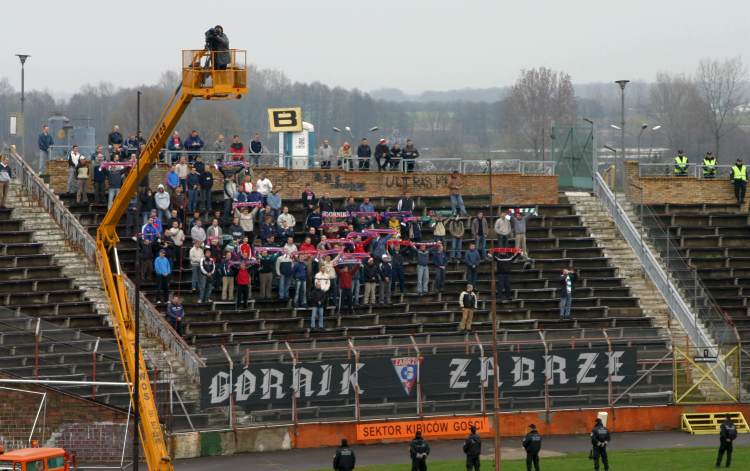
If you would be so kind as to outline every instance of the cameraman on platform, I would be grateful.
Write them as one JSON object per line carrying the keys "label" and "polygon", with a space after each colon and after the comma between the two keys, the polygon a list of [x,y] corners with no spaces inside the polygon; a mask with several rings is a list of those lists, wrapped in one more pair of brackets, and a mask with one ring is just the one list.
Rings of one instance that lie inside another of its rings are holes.
{"label": "cameraman on platform", "polygon": [[213,68],[219,70],[226,70],[231,61],[231,56],[229,50],[229,42],[228,38],[224,33],[223,27],[218,25],[210,29],[205,33],[205,49],[212,51],[212,58]]}

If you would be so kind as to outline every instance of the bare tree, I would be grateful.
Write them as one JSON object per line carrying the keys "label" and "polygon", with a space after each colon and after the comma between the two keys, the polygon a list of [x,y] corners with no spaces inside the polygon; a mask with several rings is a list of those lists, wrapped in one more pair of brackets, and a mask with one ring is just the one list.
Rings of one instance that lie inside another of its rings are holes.
{"label": "bare tree", "polygon": [[732,128],[726,124],[731,124],[739,106],[745,103],[745,95],[743,87],[747,77],[747,70],[739,56],[721,61],[714,59],[703,59],[699,64],[696,76],[696,81],[700,94],[707,104],[709,112],[708,120],[711,125],[715,146],[715,154],[719,155],[721,138]]}
{"label": "bare tree", "polygon": [[671,75],[667,73],[658,73],[654,84],[652,84],[650,92],[651,106],[657,122],[662,125],[669,144],[673,150],[684,149],[688,154],[700,152],[705,145],[706,140],[712,140],[711,133],[705,120],[707,104],[701,97],[696,83],[690,78],[682,74]]}
{"label": "bare tree", "polygon": [[523,71],[512,89],[509,99],[508,124],[511,131],[518,134],[529,145],[533,148],[538,157],[541,152],[544,134],[549,132],[553,122],[574,122],[576,113],[576,103],[575,94],[570,76],[563,72],[556,72],[544,67]]}

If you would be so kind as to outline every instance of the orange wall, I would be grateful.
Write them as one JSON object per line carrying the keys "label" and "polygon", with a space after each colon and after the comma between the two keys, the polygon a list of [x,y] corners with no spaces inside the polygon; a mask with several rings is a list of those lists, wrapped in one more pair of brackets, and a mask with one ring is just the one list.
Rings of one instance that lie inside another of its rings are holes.
{"label": "orange wall", "polygon": [[[750,404],[728,404],[721,405],[632,407],[557,411],[551,411],[549,425],[545,420],[545,412],[515,412],[501,413],[501,436],[506,437],[522,436],[526,433],[528,424],[535,423],[542,435],[563,435],[588,434],[592,427],[598,411],[609,412],[608,427],[612,432],[634,432],[676,430],[680,428],[680,414],[690,412],[727,412],[741,411],[746,417],[750,417]],[[361,442],[356,439],[356,423],[346,423],[316,424],[299,424],[294,435],[294,448],[308,448],[328,446],[337,446],[342,438],[347,438],[349,443],[368,444],[382,442],[374,441]],[[456,438],[463,438],[465,434],[440,436],[441,439]],[[492,430],[484,435],[493,436]],[[490,416],[490,425],[494,422]]]}

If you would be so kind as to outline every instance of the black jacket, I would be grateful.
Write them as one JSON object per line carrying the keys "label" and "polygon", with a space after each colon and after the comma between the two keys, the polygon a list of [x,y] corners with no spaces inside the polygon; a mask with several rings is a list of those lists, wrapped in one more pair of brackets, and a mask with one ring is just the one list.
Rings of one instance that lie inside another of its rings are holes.
{"label": "black jacket", "polygon": [[518,254],[512,254],[498,253],[493,256],[496,262],[496,270],[498,274],[510,274],[512,271],[513,264],[519,256]]}
{"label": "black jacket", "polygon": [[356,458],[354,453],[352,449],[348,447],[339,447],[336,452],[333,462],[333,466],[334,470],[339,471],[350,471],[354,469],[356,462]]}
{"label": "black jacket", "polygon": [[542,443],[542,438],[540,434],[535,430],[531,430],[525,437],[522,444],[527,453],[536,454],[540,451]]}
{"label": "black jacket", "polygon": [[363,278],[365,283],[372,282],[376,282],[380,281],[380,273],[379,268],[377,264],[370,265],[369,263],[364,265],[363,270]]}
{"label": "black jacket", "polygon": [[386,144],[377,144],[375,148],[375,157],[378,161],[379,160],[383,158],[388,158],[390,154],[389,155],[390,150]]}
{"label": "black jacket", "polygon": [[600,443],[609,442],[611,438],[608,429],[602,425],[597,425],[592,429],[591,436],[591,442],[593,446],[599,446]]}
{"label": "black jacket", "polygon": [[425,461],[430,452],[430,448],[428,443],[424,439],[420,438],[411,441],[410,446],[410,456],[413,461]]}
{"label": "black jacket", "polygon": [[577,281],[577,277],[576,273],[571,273],[567,275],[561,275],[560,279],[561,295],[562,298],[566,298],[568,296],[566,284],[566,276],[570,278],[571,286],[571,297],[575,289],[575,282]]}
{"label": "black jacket", "polygon": [[371,157],[371,149],[369,145],[360,144],[357,149],[357,156],[360,158],[367,158]]}
{"label": "black jacket", "polygon": [[470,457],[478,457],[481,453],[481,439],[478,434],[472,433],[467,437],[463,446],[463,450],[466,455]]}
{"label": "black jacket", "polygon": [[737,432],[736,427],[731,420],[725,420],[722,424],[720,428],[720,440],[722,443],[728,441],[732,442],[733,440],[737,438]]}

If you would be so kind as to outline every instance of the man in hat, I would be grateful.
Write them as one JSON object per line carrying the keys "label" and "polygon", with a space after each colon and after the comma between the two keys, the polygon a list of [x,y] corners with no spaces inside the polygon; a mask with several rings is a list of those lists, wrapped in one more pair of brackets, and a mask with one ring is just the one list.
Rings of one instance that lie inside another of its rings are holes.
{"label": "man in hat", "polygon": [[375,158],[379,172],[385,170],[389,164],[390,156],[390,151],[385,138],[381,138],[375,148]]}
{"label": "man in hat", "polygon": [[480,471],[481,440],[477,432],[476,426],[472,425],[470,428],[470,435],[467,437],[463,446],[463,450],[466,455],[466,467],[467,471]]}
{"label": "man in hat", "polygon": [[522,443],[523,447],[526,452],[526,465],[527,471],[531,471],[532,465],[533,464],[535,471],[540,471],[539,462],[539,453],[541,449],[542,439],[541,435],[538,432],[535,424],[531,424],[528,426],[529,430]]}
{"label": "man in hat", "polygon": [[348,445],[347,439],[341,439],[341,446],[337,450],[333,462],[333,469],[336,471],[351,471],[355,468],[356,458],[354,452]]}
{"label": "man in hat", "polygon": [[594,470],[599,471],[599,459],[601,458],[605,471],[609,471],[607,452],[606,448],[611,438],[608,429],[603,424],[602,419],[596,418],[595,425],[591,433],[591,441],[593,448],[591,457],[594,461]]}
{"label": "man in hat", "polygon": [[414,438],[410,444],[410,455],[412,463],[412,471],[427,471],[426,459],[430,452],[429,444],[423,439],[421,431],[417,431]]}

